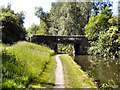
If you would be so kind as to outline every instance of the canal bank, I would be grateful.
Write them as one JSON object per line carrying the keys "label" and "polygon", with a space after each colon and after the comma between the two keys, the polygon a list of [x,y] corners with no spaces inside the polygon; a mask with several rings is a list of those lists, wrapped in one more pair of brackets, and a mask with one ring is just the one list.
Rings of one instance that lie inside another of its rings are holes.
{"label": "canal bank", "polygon": [[107,58],[98,56],[84,55],[79,55],[75,56],[74,60],[77,64],[81,66],[81,69],[88,73],[89,77],[93,78],[94,80],[94,82],[96,82],[98,87],[101,88],[118,88],[119,84],[118,85],[119,81],[119,61],[120,59],[118,58]]}
{"label": "canal bank", "polygon": [[97,88],[96,85],[91,81],[93,80],[87,77],[87,76],[73,60],[69,55],[65,54],[59,56],[62,63],[63,67],[64,78],[65,88]]}

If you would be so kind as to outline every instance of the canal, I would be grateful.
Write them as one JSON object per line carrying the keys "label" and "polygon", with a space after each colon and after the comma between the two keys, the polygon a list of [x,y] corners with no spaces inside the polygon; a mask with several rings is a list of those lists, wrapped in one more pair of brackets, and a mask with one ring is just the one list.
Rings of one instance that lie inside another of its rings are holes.
{"label": "canal", "polygon": [[99,88],[104,87],[118,88],[119,84],[118,84],[119,82],[117,81],[120,81],[119,76],[119,71],[120,73],[119,68],[119,61],[120,59],[115,58],[117,59],[109,58],[105,58],[98,56],[82,55],[77,55],[76,57],[75,55],[74,61],[75,59],[75,63],[76,61],[78,65],[79,64],[84,71],[87,72],[90,77],[93,78],[94,82],[96,82]]}

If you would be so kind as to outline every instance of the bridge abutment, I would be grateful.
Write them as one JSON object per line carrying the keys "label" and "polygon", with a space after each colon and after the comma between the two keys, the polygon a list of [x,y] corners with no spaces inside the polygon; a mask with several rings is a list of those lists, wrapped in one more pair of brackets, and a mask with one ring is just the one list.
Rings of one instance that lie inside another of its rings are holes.
{"label": "bridge abutment", "polygon": [[79,43],[75,44],[74,43],[75,55],[80,55],[84,54],[84,50],[83,52],[84,48],[83,50],[84,47]]}

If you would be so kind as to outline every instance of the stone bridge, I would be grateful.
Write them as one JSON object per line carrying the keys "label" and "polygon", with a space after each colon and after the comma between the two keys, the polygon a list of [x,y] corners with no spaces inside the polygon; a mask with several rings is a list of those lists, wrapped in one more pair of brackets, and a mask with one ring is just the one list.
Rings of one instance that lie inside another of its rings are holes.
{"label": "stone bridge", "polygon": [[75,55],[80,55],[85,54],[85,47],[89,45],[88,42],[88,40],[84,37],[86,36],[53,36],[39,35],[32,35],[30,38],[30,42],[40,44],[45,44],[55,51],[56,53],[57,51],[57,44],[61,43],[62,44],[73,44],[74,45]]}

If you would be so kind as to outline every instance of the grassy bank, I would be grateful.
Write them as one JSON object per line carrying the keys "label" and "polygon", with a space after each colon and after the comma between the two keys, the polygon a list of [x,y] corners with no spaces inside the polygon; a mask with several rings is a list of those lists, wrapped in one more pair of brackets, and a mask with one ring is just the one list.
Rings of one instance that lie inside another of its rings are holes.
{"label": "grassy bank", "polygon": [[65,87],[68,88],[96,88],[96,86],[92,83],[90,79],[88,79],[84,72],[80,69],[79,69],[77,64],[74,62],[70,56],[63,54],[65,55],[61,55],[60,58],[62,62],[64,70]]}
{"label": "grassy bank", "polygon": [[48,47],[35,44],[26,42],[19,42],[11,46],[3,47],[2,54],[2,87],[5,88],[19,88],[34,87],[32,88],[50,87],[54,84],[55,80],[54,72],[55,70],[56,64],[53,54],[54,56],[54,51],[49,48]]}
{"label": "grassy bank", "polygon": [[28,87],[31,88],[53,88],[53,87],[55,83],[55,77],[56,63],[55,58],[53,55],[50,60],[46,66],[46,67],[41,76],[35,79],[34,80],[34,81],[30,83]]}

